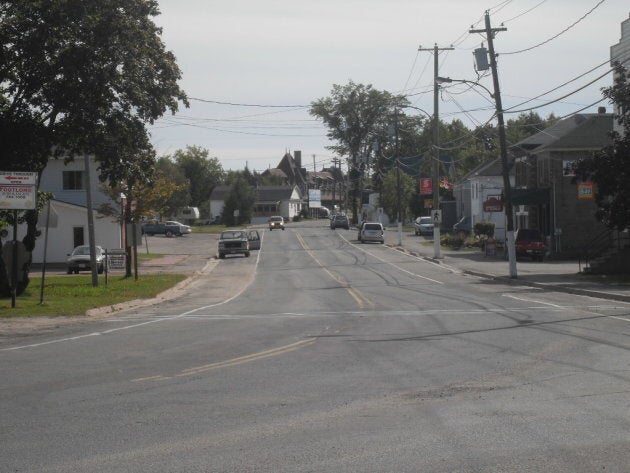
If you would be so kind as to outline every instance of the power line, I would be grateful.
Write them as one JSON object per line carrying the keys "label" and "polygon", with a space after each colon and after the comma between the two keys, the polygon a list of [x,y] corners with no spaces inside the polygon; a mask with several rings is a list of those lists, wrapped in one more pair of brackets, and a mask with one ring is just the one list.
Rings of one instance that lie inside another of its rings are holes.
{"label": "power line", "polygon": [[521,50],[504,53],[500,54],[507,55],[517,54],[529,51],[548,43],[553,40],[557,38],[566,32],[571,29],[583,20],[602,4],[607,0],[600,0],[595,6],[580,18],[572,24],[552,37],[542,42],[527,48]]}
{"label": "power line", "polygon": [[310,108],[310,105],[270,105],[256,104],[236,103],[219,101],[192,97],[189,97],[189,100],[202,102],[207,103],[212,103],[222,105],[235,106],[246,107],[269,108]]}
{"label": "power line", "polygon": [[543,4],[548,0],[543,0],[539,2],[539,3],[532,7],[509,19],[503,21],[500,23],[504,24],[519,18],[523,16],[537,8]]}

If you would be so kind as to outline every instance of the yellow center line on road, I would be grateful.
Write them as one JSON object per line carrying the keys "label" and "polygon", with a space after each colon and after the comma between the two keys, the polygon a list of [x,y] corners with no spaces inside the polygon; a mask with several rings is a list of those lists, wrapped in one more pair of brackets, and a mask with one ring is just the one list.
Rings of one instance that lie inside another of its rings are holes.
{"label": "yellow center line on road", "polygon": [[324,266],[324,265],[313,253],[307,245],[300,234],[296,232],[296,236],[300,244],[309,255],[328,275],[349,293],[351,297],[355,300],[360,308],[373,307],[374,303],[370,300],[359,290],[353,287],[340,276],[332,272]]}
{"label": "yellow center line on road", "polygon": [[266,358],[283,354],[302,348],[315,343],[316,338],[310,338],[287,345],[231,359],[190,368],[183,370],[173,376],[168,377],[160,375],[146,377],[133,379],[132,382],[160,381],[189,376],[212,370],[239,365],[260,360]]}

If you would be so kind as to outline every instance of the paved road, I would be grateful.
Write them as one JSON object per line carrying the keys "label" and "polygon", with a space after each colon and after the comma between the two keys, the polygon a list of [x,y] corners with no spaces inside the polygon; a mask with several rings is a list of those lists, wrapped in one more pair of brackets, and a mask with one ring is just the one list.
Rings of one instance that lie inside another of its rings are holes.
{"label": "paved road", "polygon": [[628,304],[508,284],[474,276],[377,244],[357,245],[355,231],[332,231],[320,224],[291,225],[285,232],[264,232],[262,250],[249,258],[235,257],[219,261],[211,271],[198,274],[184,296],[157,305],[135,309],[95,323],[13,341],[0,348],[1,403],[3,407],[0,452],[4,471],[63,472],[105,471],[200,472],[418,472],[561,472],[627,472],[630,420],[628,405],[630,353]]}

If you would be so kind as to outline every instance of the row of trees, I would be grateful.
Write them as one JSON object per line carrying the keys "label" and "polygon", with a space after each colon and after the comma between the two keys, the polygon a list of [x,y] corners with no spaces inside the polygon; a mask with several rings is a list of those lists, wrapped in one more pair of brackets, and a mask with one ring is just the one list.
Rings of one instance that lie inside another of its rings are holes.
{"label": "row of trees", "polygon": [[[392,196],[392,184],[397,189],[400,181],[402,199],[401,206],[401,216],[420,214],[422,200],[416,183],[419,177],[430,177],[434,157],[433,140],[433,117],[423,110],[418,114],[419,109],[411,104],[406,97],[375,89],[370,85],[358,84],[351,81],[345,85],[334,85],[329,96],[311,102],[310,115],[320,118],[328,128],[327,136],[334,144],[328,147],[341,156],[345,157],[349,171],[349,196],[352,215],[358,215],[358,201],[363,189],[368,187],[381,194],[381,203],[388,215],[396,215],[397,196]],[[481,125],[472,130],[456,119],[450,122],[438,121],[441,148],[439,165],[441,174],[454,181],[479,165],[498,156],[499,150],[497,126],[489,123]],[[553,124],[557,119],[552,115],[543,119],[533,111],[506,122],[506,132],[509,143],[513,144]],[[391,172],[398,167],[400,175],[393,176]]]}

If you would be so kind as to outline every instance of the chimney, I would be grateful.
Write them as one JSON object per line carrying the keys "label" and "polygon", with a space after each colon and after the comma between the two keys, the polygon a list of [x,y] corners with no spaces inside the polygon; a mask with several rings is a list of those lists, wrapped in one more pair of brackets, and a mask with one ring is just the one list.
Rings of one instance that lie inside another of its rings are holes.
{"label": "chimney", "polygon": [[598,108],[598,114],[605,114],[606,112],[606,107],[601,106],[599,107]]}
{"label": "chimney", "polygon": [[298,150],[294,151],[294,159],[296,164],[296,168],[301,169],[302,165],[301,164],[301,150]]}

